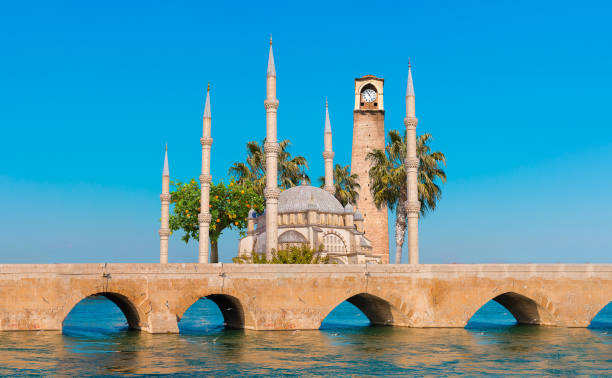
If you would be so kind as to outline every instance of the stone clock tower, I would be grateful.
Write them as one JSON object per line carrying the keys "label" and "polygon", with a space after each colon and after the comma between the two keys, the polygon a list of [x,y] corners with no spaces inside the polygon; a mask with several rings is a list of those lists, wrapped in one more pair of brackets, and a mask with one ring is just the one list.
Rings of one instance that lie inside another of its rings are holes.
{"label": "stone clock tower", "polygon": [[366,159],[367,153],[374,149],[384,150],[385,146],[384,113],[383,90],[384,80],[371,75],[368,75],[355,79],[355,94],[354,117],[351,171],[359,176],[359,183],[361,187],[356,206],[365,218],[364,227],[365,236],[372,241],[372,254],[381,257],[382,263],[389,264],[388,216],[386,206],[379,210],[375,206],[371,195],[368,175],[370,164]]}

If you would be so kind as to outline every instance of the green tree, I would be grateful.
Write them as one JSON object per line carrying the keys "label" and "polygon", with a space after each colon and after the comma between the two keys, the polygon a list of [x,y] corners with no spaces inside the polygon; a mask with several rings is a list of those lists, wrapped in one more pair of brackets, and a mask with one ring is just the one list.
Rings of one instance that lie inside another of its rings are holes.
{"label": "green tree", "polygon": [[329,264],[329,256],[322,257],[320,256],[323,249],[322,245],[319,250],[312,249],[307,245],[303,245],[301,246],[293,246],[286,249],[282,249],[277,252],[273,252],[273,256],[271,260],[267,260],[265,255],[260,255],[255,252],[252,252],[251,256],[245,256],[232,258],[235,263],[244,264],[250,263],[255,264]]}
{"label": "green tree", "polygon": [[[263,148],[265,140],[260,144],[254,141],[248,142],[246,146],[247,150],[247,155],[246,162],[236,162],[230,167],[229,172],[240,185],[246,182],[252,182],[256,192],[263,196],[263,192],[265,187],[266,170],[265,155]],[[279,142],[278,169],[278,184],[280,188],[285,189],[298,185],[301,180],[309,181],[308,175],[304,172],[309,168],[306,159],[301,156],[292,157],[288,150],[290,145],[289,140],[284,140]]]}
{"label": "green tree", "polygon": [[[358,190],[360,189],[360,185],[358,182],[358,174],[350,174],[350,165],[343,166],[336,164],[333,171],[335,192],[334,195],[343,206],[345,206],[349,203],[355,205],[358,198]],[[321,176],[319,179],[321,188],[324,188],[325,177]]]}
{"label": "green tree", "polygon": [[[396,249],[395,262],[400,264],[407,219],[407,214],[404,207],[407,197],[406,172],[404,166],[404,162],[406,155],[406,137],[401,137],[399,131],[393,130],[388,133],[388,142],[385,150],[374,150],[368,154],[367,158],[372,164],[369,174],[371,191],[375,204],[379,208],[385,205],[391,210],[396,209],[395,235]],[[437,203],[441,197],[441,187],[437,184],[446,182],[446,175],[443,169],[447,160],[443,153],[438,151],[432,152],[428,144],[433,139],[431,135],[427,133],[417,137],[417,156],[420,162],[417,179],[419,199],[421,203],[421,216],[425,216],[427,212],[435,210]]]}
{"label": "green tree", "polygon": [[[222,182],[211,185],[209,210],[211,215],[211,222],[209,230],[209,234],[211,245],[211,262],[218,262],[218,240],[223,231],[228,228],[239,230],[241,236],[245,236],[247,224],[246,219],[251,208],[258,212],[263,212],[265,202],[263,198],[250,183],[238,184],[232,180],[227,186]],[[174,189],[171,193],[171,201],[174,205],[169,221],[171,231],[184,230],[182,240],[188,243],[190,239],[199,240],[199,226],[198,215],[200,211],[200,185],[193,179],[187,183],[173,182]]]}

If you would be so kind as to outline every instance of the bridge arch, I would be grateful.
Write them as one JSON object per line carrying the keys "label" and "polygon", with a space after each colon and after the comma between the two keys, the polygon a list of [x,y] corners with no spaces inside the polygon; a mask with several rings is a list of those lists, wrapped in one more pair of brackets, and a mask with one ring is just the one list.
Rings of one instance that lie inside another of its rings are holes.
{"label": "bridge arch", "polygon": [[146,328],[143,322],[144,315],[137,305],[135,303],[133,299],[129,298],[127,294],[113,291],[97,291],[90,294],[84,295],[72,301],[70,305],[66,307],[65,311],[61,314],[61,322],[63,327],[64,322],[72,310],[83,300],[90,297],[102,296],[108,299],[118,307],[123,314],[128,324],[129,329],[135,329],[139,330],[143,328]]}
{"label": "bridge arch", "polygon": [[518,324],[545,325],[556,325],[555,316],[555,312],[550,301],[546,297],[536,294],[532,294],[520,293],[516,291],[505,291],[488,297],[478,302],[478,305],[471,309],[467,321],[471,319],[477,311],[487,303],[492,300],[500,304],[512,314]]}
{"label": "bridge arch", "polygon": [[320,320],[319,327],[332,311],[342,303],[345,301],[357,307],[368,319],[372,325],[384,325],[388,326],[395,325],[406,325],[407,320],[397,307],[392,304],[392,302],[379,296],[365,292],[361,292],[352,295],[339,301],[334,302],[334,305],[326,311]]}
{"label": "bridge arch", "polygon": [[246,311],[240,299],[235,296],[227,294],[211,293],[207,294],[192,296],[185,300],[180,304],[176,313],[179,323],[186,311],[199,300],[204,298],[210,300],[216,304],[222,314],[225,327],[240,329],[247,327],[247,325],[253,324],[251,315]]}
{"label": "bridge arch", "polygon": [[612,301],[601,304],[596,307],[596,310],[589,321],[589,327],[594,328],[612,328]]}

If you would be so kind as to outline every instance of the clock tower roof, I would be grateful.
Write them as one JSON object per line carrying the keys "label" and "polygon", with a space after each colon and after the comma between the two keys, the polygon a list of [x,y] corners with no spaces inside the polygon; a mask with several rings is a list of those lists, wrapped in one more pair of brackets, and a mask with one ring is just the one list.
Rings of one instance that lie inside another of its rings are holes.
{"label": "clock tower roof", "polygon": [[355,81],[363,81],[372,80],[376,80],[384,82],[384,79],[382,78],[377,77],[374,75],[365,75],[359,78],[355,78]]}

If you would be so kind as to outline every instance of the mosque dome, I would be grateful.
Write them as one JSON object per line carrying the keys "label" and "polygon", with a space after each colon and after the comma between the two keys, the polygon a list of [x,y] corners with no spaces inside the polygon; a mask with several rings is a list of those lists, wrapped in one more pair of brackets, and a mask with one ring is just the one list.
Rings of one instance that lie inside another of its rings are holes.
{"label": "mosque dome", "polygon": [[316,187],[303,185],[293,187],[282,192],[279,197],[278,204],[278,213],[290,213],[305,212],[309,210],[316,210],[317,212],[326,213],[343,214],[345,211],[342,205],[333,195],[326,191]]}

